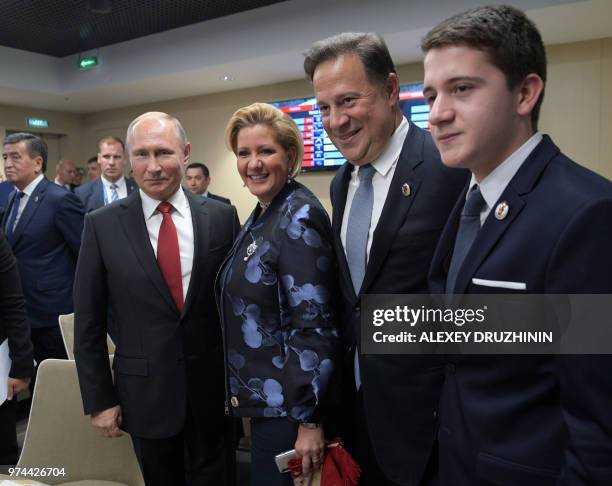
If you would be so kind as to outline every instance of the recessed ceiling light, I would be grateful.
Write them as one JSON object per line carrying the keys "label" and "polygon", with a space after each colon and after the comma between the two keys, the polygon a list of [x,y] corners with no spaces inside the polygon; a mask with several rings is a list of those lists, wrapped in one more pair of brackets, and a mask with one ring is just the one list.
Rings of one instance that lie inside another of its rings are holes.
{"label": "recessed ceiling light", "polygon": [[234,78],[228,75],[223,75],[221,79],[224,81],[225,81],[229,82],[234,80]]}

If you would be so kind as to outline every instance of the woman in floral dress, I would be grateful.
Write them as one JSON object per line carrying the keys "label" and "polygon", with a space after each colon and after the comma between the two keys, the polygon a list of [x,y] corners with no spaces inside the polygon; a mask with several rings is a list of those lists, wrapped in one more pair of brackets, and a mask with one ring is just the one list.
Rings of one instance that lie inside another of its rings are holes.
{"label": "woman in floral dress", "polygon": [[324,436],[321,423],[325,410],[326,396],[333,373],[338,338],[334,310],[337,276],[331,244],[332,233],[327,213],[312,192],[294,180],[300,169],[303,152],[303,142],[298,128],[290,118],[271,105],[257,103],[237,110],[230,120],[226,132],[227,144],[236,155],[238,171],[246,187],[258,199],[258,203],[239,234],[221,269],[217,282],[218,302],[222,320],[226,361],[226,409],[235,416],[252,418],[251,486],[282,486],[292,484],[289,474],[279,474],[274,461],[276,454],[295,448],[305,473],[320,467],[324,453]]}

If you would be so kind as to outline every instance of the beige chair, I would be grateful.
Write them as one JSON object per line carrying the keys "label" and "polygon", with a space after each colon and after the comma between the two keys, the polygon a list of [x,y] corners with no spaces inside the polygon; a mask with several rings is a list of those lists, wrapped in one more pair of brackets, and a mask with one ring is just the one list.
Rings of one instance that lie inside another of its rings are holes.
{"label": "beige chair", "polygon": [[35,478],[50,485],[91,486],[145,486],[128,434],[112,439],[101,437],[91,426],[89,417],[84,415],[78,382],[75,362],[71,360],[48,359],[42,362],[39,367],[23,449],[17,467],[62,467],[66,476]]}
{"label": "beige chair", "polygon": [[[59,316],[59,324],[63,340],[67,353],[69,359],[74,360],[74,313],[70,314]],[[108,354],[111,355],[115,353],[115,346],[109,335],[107,333],[107,342]]]}

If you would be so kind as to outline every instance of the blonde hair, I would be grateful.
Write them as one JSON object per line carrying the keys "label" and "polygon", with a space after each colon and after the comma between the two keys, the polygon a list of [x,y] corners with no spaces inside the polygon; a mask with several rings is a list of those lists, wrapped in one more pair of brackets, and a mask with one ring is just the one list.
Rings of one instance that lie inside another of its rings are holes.
{"label": "blonde hair", "polygon": [[244,128],[260,125],[266,126],[273,130],[275,140],[289,155],[293,147],[295,155],[294,160],[288,160],[290,170],[288,175],[290,179],[295,178],[300,172],[304,151],[302,136],[296,124],[290,117],[271,105],[264,103],[254,103],[250,105],[239,109],[231,116],[225,131],[225,135],[227,147],[237,156],[237,138],[240,131]]}

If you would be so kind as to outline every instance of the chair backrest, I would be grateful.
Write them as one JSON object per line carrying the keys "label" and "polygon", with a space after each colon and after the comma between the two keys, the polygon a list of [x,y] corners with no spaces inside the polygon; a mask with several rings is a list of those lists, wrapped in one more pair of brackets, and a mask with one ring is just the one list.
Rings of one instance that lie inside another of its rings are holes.
{"label": "chair backrest", "polygon": [[[74,313],[70,314],[59,316],[59,323],[63,341],[66,349],[67,354],[69,359],[74,360]],[[107,333],[107,346],[109,355],[114,354],[115,350],[115,346],[109,335]]]}
{"label": "chair backrest", "polygon": [[122,437],[109,439],[101,436],[92,427],[89,417],[84,415],[78,382],[75,362],[71,360],[47,359],[39,365],[28,425],[23,448],[18,464],[19,467],[63,467],[65,476],[48,476],[43,480],[50,484],[59,484],[70,481],[93,480],[114,481],[132,486],[144,486],[144,482],[135,456],[129,435],[124,433]]}

